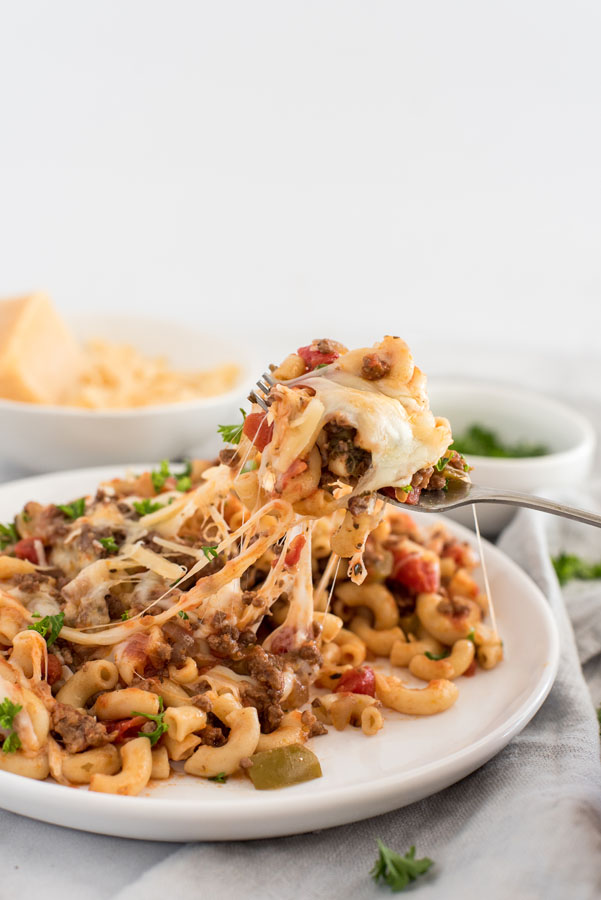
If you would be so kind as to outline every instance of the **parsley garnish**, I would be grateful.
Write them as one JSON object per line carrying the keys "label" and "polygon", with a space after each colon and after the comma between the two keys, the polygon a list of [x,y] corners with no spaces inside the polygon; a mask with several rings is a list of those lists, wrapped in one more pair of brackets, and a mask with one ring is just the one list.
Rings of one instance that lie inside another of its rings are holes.
{"label": "parsley garnish", "polygon": [[22,705],[14,704],[9,698],[5,698],[0,705],[0,727],[6,730],[10,729],[10,733],[5,737],[2,746],[3,753],[11,753],[16,751],[21,745],[21,741],[18,735],[14,730],[13,722],[16,715],[22,708]]}
{"label": "parsley garnish", "polygon": [[450,656],[450,650],[447,648],[439,654],[435,654],[429,651],[425,651],[424,655],[429,659],[435,661],[439,661],[444,659]]}
{"label": "parsley garnish", "polygon": [[208,560],[210,561],[216,558],[219,554],[217,547],[219,545],[206,545],[201,547],[202,551]]}
{"label": "parsley garnish", "polygon": [[21,514],[22,522],[27,523],[31,522],[32,517],[28,512],[24,511]]}
{"label": "parsley garnish", "polygon": [[453,448],[461,454],[468,454],[487,457],[510,458],[518,458],[542,456],[549,453],[549,448],[542,444],[532,444],[525,442],[518,442],[514,444],[503,443],[495,432],[477,424],[472,424],[467,429],[465,433],[453,441]]}
{"label": "parsley garnish", "polygon": [[75,520],[85,514],[85,510],[86,500],[84,496],[66,505],[58,505],[58,507],[65,516],[71,520]]}
{"label": "parsley garnish", "polygon": [[209,777],[208,780],[223,784],[227,782],[227,776],[225,772],[221,772],[216,775]]}
{"label": "parsley garnish", "polygon": [[320,369],[324,367],[327,367],[328,364],[322,363],[317,365],[313,368],[316,370]]}
{"label": "parsley garnish", "polygon": [[256,460],[248,460],[244,465],[241,470],[241,474],[256,470],[260,466]]}
{"label": "parsley garnish", "polygon": [[117,553],[119,549],[117,544],[116,544],[114,536],[111,536],[100,538],[99,541],[105,550],[109,553]]}
{"label": "parsley garnish", "polygon": [[121,620],[125,621],[129,619],[129,615],[128,611],[124,611],[121,615]]}
{"label": "parsley garnish", "polygon": [[3,550],[9,545],[18,542],[19,536],[14,523],[5,524],[0,524],[0,549]]}
{"label": "parsley garnish", "polygon": [[433,864],[432,860],[426,857],[421,859],[415,859],[415,849],[413,845],[403,857],[384,845],[381,841],[377,840],[379,855],[370,872],[376,884],[382,879],[395,893],[403,890],[421,875],[426,873]]}
{"label": "parsley garnish", "polygon": [[468,634],[466,639],[470,641],[475,644],[475,630],[472,628]]}
{"label": "parsley garnish", "polygon": [[150,474],[155,493],[159,493],[166,481],[171,475],[168,460],[165,459],[160,462],[159,470],[152,470]]}
{"label": "parsley garnish", "polygon": [[238,425],[218,425],[218,433],[221,434],[224,442],[232,444],[239,444],[244,425],[244,421],[246,418],[246,412],[241,408],[240,408],[243,418],[243,422]]}
{"label": "parsley garnish", "polygon": [[51,646],[57,639],[63,626],[65,616],[62,612],[56,615],[44,616],[40,621],[28,626],[28,630],[34,630],[41,634],[46,640],[47,646]]}
{"label": "parsley garnish", "polygon": [[565,585],[569,581],[574,579],[583,580],[591,580],[601,578],[601,563],[589,563],[575,555],[562,553],[558,556],[551,559],[559,581],[561,585]]}
{"label": "parsley garnish", "polygon": [[180,610],[177,615],[184,620],[188,620],[189,619],[189,615],[183,610]]}
{"label": "parsley garnish", "polygon": [[135,510],[141,517],[152,513],[164,507],[162,506],[164,505],[145,497],[142,501],[133,501],[133,506]]}
{"label": "parsley garnish", "polygon": [[442,456],[435,465],[436,470],[440,472],[444,469],[449,462],[450,461],[450,457],[446,457]]}
{"label": "parsley garnish", "polygon": [[163,733],[167,732],[169,727],[164,721],[164,717],[165,713],[163,707],[163,699],[160,695],[159,700],[159,713],[155,715],[132,711],[132,716],[142,716],[156,723],[156,728],[150,732],[146,732],[142,731],[138,732],[138,736],[146,737],[150,740],[151,746],[155,745],[161,737]]}
{"label": "parsley garnish", "polygon": [[399,489],[407,494],[411,493],[412,487],[412,486],[413,485],[410,484],[399,487]]}
{"label": "parsley garnish", "polygon": [[151,470],[151,479],[156,493],[159,493],[164,486],[167,479],[171,477],[175,478],[177,490],[183,492],[190,490],[191,486],[191,480],[190,476],[191,468],[191,463],[188,461],[183,472],[178,475],[171,472],[168,460],[165,459],[160,462],[159,470]]}

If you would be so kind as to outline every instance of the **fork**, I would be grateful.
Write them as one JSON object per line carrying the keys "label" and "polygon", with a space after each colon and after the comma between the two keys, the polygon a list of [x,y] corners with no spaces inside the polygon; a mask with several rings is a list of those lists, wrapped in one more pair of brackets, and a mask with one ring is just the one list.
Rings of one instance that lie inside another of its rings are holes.
{"label": "fork", "polygon": [[[567,518],[601,528],[601,515],[526,493],[484,487],[460,478],[448,480],[447,490],[422,491],[417,504],[410,505],[398,501],[380,492],[376,492],[377,496],[388,503],[407,512],[412,510],[428,513],[440,514],[459,507],[480,503],[501,504],[528,508]],[[265,397],[277,382],[270,373],[266,371],[256,383],[257,390],[250,391],[249,399],[259,405],[265,412],[270,408]],[[292,386],[305,380],[307,376],[304,375],[286,382],[286,386]],[[325,366],[318,372],[311,372],[312,376],[324,374],[329,367]]]}

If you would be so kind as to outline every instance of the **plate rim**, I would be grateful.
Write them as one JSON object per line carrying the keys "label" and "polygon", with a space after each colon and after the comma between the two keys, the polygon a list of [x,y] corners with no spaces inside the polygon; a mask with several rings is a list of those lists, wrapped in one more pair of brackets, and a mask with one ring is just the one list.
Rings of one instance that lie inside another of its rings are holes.
{"label": "plate rim", "polygon": [[[499,752],[529,723],[546,699],[556,678],[560,655],[560,642],[557,624],[547,600],[539,587],[514,561],[495,545],[483,538],[484,550],[511,571],[514,578],[526,584],[541,618],[545,622],[548,645],[548,660],[528,694],[513,713],[486,735],[438,760],[434,760],[405,772],[395,772],[347,787],[326,787],[317,794],[262,792],[251,803],[225,804],[216,796],[196,802],[141,796],[134,797],[96,793],[92,802],[90,792],[0,771],[0,808],[37,820],[90,832],[136,839],[158,839],[166,841],[252,839],[282,836],[345,824],[408,805],[418,799],[424,799],[469,775]],[[91,483],[149,465],[145,463],[131,464],[125,463],[74,469],[31,476],[0,483],[0,500],[4,492],[88,477]],[[192,837],[189,828],[208,818],[213,827],[222,829],[215,837]],[[459,537],[474,544],[477,537],[470,529],[446,517],[437,515]],[[101,817],[114,816],[114,825],[97,822],[82,823],[81,818],[91,811],[91,805]],[[179,825],[178,835],[157,837],[153,824],[157,820],[166,828]],[[31,812],[24,811],[29,797],[39,808]],[[314,822],[321,814],[327,814],[323,824]],[[283,820],[295,818],[298,824],[286,825]],[[264,815],[270,816],[268,822],[257,822]],[[405,798],[399,795],[410,786]],[[314,824],[302,824],[303,817]],[[223,828],[233,824],[234,828],[227,831]],[[337,812],[332,816],[332,801]],[[181,837],[182,828],[189,837]],[[120,820],[128,827],[120,827]]]}

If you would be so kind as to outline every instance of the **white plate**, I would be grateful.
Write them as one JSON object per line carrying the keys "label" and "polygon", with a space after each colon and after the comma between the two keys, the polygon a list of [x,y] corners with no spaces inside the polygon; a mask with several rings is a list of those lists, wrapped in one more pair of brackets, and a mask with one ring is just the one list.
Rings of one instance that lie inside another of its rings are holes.
{"label": "white plate", "polygon": [[[344,824],[398,808],[430,795],[466,776],[499,752],[531,719],[549,692],[557,670],[559,645],[555,624],[544,596],[524,572],[492,545],[486,544],[486,556],[500,632],[505,644],[506,660],[496,669],[458,680],[460,698],[450,710],[434,717],[410,718],[387,710],[384,730],[371,738],[354,729],[330,733],[310,742],[322,764],[323,778],[275,792],[258,792],[245,777],[231,778],[225,786],[179,774],[134,798],[100,794],[0,773],[0,805],[13,812],[76,829],[131,838],[173,841],[247,839],[281,836]],[[100,480],[122,473],[125,467],[110,467],[39,476],[0,486],[0,521],[7,521],[29,500],[62,502],[92,491]],[[446,522],[454,533],[473,544],[474,534],[453,522]]]}

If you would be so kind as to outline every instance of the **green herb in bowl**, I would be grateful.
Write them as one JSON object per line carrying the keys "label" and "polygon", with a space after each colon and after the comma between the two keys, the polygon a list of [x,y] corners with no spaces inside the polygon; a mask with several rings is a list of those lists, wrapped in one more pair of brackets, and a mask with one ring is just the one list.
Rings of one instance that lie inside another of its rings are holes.
{"label": "green herb in bowl", "polygon": [[547,455],[550,451],[548,447],[542,444],[519,442],[512,444],[502,442],[497,433],[481,425],[473,423],[462,435],[454,438],[453,449],[463,455],[467,454],[478,456],[504,458],[521,458]]}

